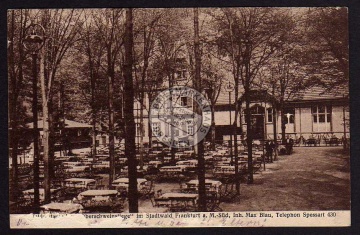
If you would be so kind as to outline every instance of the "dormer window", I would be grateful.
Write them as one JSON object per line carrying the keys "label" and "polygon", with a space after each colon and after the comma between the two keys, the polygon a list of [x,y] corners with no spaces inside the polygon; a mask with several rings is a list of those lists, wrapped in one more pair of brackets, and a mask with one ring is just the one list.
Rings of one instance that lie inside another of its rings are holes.
{"label": "dormer window", "polygon": [[181,106],[185,107],[185,105],[186,107],[188,102],[187,101],[187,97],[182,97],[180,98],[181,100]]}
{"label": "dormer window", "polygon": [[186,75],[186,71],[184,70],[179,70],[175,72],[175,78],[180,80],[185,79]]}

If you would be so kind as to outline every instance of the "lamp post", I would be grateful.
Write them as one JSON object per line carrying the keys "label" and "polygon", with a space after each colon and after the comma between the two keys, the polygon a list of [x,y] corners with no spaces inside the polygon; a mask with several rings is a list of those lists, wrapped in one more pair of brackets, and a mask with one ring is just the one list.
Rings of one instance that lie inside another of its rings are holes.
{"label": "lamp post", "polygon": [[32,59],[33,91],[33,100],[32,104],[33,120],[33,130],[34,152],[34,198],[33,209],[34,213],[38,213],[40,204],[39,201],[39,140],[38,121],[37,108],[38,104],[37,99],[37,55],[39,51],[43,46],[45,41],[44,39],[45,31],[41,25],[31,23],[25,30],[25,37],[22,42],[25,49],[31,53]]}
{"label": "lamp post", "polygon": [[234,89],[234,85],[229,81],[225,88],[225,89],[229,94],[229,113],[230,129],[230,152],[231,162],[233,162],[233,156],[232,139],[232,134],[233,134],[232,130],[232,126],[231,109],[231,93]]}
{"label": "lamp post", "polygon": [[214,109],[213,100],[212,98],[214,94],[214,90],[212,86],[208,86],[210,87],[205,87],[204,90],[207,96],[207,98],[210,102],[211,106],[211,125],[211,150],[215,150],[215,119],[214,114],[215,110]]}
{"label": "lamp post", "polygon": [[250,57],[250,51],[251,43],[249,39],[249,35],[245,35],[245,38],[243,42],[245,46],[245,49],[243,57],[245,70],[245,75],[244,94],[246,102],[246,115],[247,131],[247,135],[248,167],[248,174],[249,172],[247,183],[252,185],[253,181],[253,164],[252,149],[253,133],[253,129],[251,123],[251,117],[250,104],[251,100],[250,95],[250,83],[251,85],[250,79],[251,81],[250,62],[251,58]]}

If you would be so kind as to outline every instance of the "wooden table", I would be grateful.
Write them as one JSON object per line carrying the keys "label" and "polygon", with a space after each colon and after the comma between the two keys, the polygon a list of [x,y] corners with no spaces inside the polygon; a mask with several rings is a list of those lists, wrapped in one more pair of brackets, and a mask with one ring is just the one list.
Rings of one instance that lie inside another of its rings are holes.
{"label": "wooden table", "polygon": [[[220,181],[208,179],[205,179],[205,186],[207,190],[212,191],[218,191],[222,183]],[[196,188],[194,189],[198,190],[199,182],[198,180],[190,180],[190,181],[186,183],[188,189],[189,188]]]}
{"label": "wooden table", "polygon": [[115,209],[120,211],[123,207],[123,203],[117,195],[118,195],[118,191],[116,190],[88,190],[83,192],[78,195],[78,199],[83,206],[86,211],[93,213],[102,213],[106,212],[108,213],[114,210]]}
{"label": "wooden table", "polygon": [[[34,189],[30,189],[23,191],[24,197],[24,198],[29,199],[34,199]],[[40,200],[44,200],[44,188],[39,188],[39,196]],[[61,189],[50,189],[51,194],[52,194],[57,191]]]}
{"label": "wooden table", "polygon": [[329,139],[331,140],[329,142],[330,146],[334,145],[338,146],[339,144],[339,139],[337,137],[333,137]]}
{"label": "wooden table", "polygon": [[84,197],[96,197],[101,196],[99,197],[104,196],[102,197],[109,196],[116,196],[118,194],[117,190],[89,190],[82,192],[78,195],[80,195]]}
{"label": "wooden table", "polygon": [[86,188],[90,185],[95,185],[96,181],[95,179],[79,178],[69,178],[64,180],[64,186],[78,188]]}
{"label": "wooden table", "polygon": [[43,210],[48,212],[52,212],[69,213],[73,213],[77,212],[82,209],[83,209],[82,205],[75,203],[57,203],[54,202],[47,204],[40,207]]}
{"label": "wooden table", "polygon": [[186,193],[166,193],[155,199],[156,204],[159,206],[161,203],[161,205],[169,207],[170,211],[189,211],[196,207],[197,203],[198,194]]}
{"label": "wooden table", "polygon": [[[112,184],[112,185],[116,187],[120,187],[120,188],[122,187],[127,190],[129,185],[129,179],[127,178],[119,178],[115,180],[114,180]],[[146,184],[147,180],[143,178],[138,178],[137,181],[137,186],[138,190],[142,190],[140,189]]]}
{"label": "wooden table", "polygon": [[185,171],[185,166],[164,166],[160,168],[159,171],[162,172],[174,172],[181,173]]}
{"label": "wooden table", "polygon": [[306,145],[308,146],[312,145],[316,146],[317,144],[317,140],[314,138],[310,138],[306,140]]}
{"label": "wooden table", "polygon": [[160,198],[165,199],[165,198],[171,200],[196,200],[198,196],[198,194],[194,194],[178,193],[165,193],[161,195]]}

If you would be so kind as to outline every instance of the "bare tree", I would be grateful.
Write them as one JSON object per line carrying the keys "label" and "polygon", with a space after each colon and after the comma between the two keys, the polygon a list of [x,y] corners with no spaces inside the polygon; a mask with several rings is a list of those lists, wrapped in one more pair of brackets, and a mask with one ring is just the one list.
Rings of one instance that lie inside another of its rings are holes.
{"label": "bare tree", "polygon": [[42,10],[41,22],[45,29],[47,39],[42,50],[43,55],[40,62],[40,77],[42,102],[43,124],[44,164],[44,175],[45,202],[50,202],[50,188],[52,167],[53,149],[53,128],[52,103],[54,84],[57,72],[66,54],[78,39],[78,35],[82,10],[70,10],[58,9],[56,10]]}
{"label": "bare tree", "polygon": [[348,26],[348,10],[344,7],[342,8],[329,7],[325,8],[310,8],[305,15],[304,20],[301,22],[304,39],[303,45],[305,53],[301,59],[302,64],[307,68],[308,73],[312,75],[312,79],[316,79],[318,83],[329,90],[335,87],[341,90],[348,90],[349,74],[349,52],[348,43],[349,39]]}
{"label": "bare tree", "polygon": [[[215,130],[215,106],[222,89],[223,84],[225,77],[225,72],[222,68],[223,63],[215,57],[214,57],[210,51],[205,51],[208,56],[203,59],[203,72],[202,70],[203,78],[203,86],[207,94],[211,107],[211,116],[212,120],[211,127],[211,149],[215,151],[215,139],[216,135]],[[206,48],[211,50],[214,48]]]}
{"label": "bare tree", "polygon": [[[194,46],[195,64],[195,68],[194,85],[196,90],[200,92],[202,91],[201,72],[201,56],[200,49],[199,26],[199,9],[194,7]],[[205,172],[204,149],[204,141],[202,138],[197,145],[198,165],[199,197],[199,211],[206,211],[206,200],[205,177]],[[201,109],[197,103],[198,109],[196,113],[201,113]],[[200,139],[200,132],[197,132],[198,135]]]}
{"label": "bare tree", "polygon": [[17,159],[19,142],[21,135],[21,126],[23,125],[24,111],[20,102],[22,98],[26,83],[24,71],[26,63],[27,54],[23,47],[22,42],[27,24],[29,19],[28,14],[26,14],[26,10],[9,10],[8,13],[8,66],[9,90],[9,124],[10,132],[9,130],[10,138],[10,153],[12,166],[11,177],[11,188],[10,197],[13,201],[17,196],[16,190],[18,189],[18,164]]}
{"label": "bare tree", "polygon": [[[157,9],[152,10],[148,9],[139,9],[135,12],[137,17],[135,23],[135,25],[138,21],[138,33],[136,38],[140,41],[139,46],[135,45],[135,52],[138,52],[138,55],[135,55],[137,63],[134,63],[135,69],[135,78],[137,98],[140,104],[140,121],[139,125],[140,143],[140,170],[143,166],[144,152],[144,134],[145,130],[144,123],[144,112],[147,108],[145,104],[145,96],[146,92],[151,93],[152,89],[146,89],[152,87],[147,86],[149,80],[148,71],[150,65],[151,67],[151,57],[153,54],[155,46],[156,34],[156,29],[161,18],[164,12]],[[137,71],[140,71],[140,76],[137,76]]]}
{"label": "bare tree", "polygon": [[[86,68],[84,73],[86,73],[90,81],[90,99],[87,98],[87,93],[83,95],[90,105],[91,109],[92,136],[92,150],[91,152],[94,160],[97,152],[96,149],[97,122],[97,117],[99,106],[99,102],[97,102],[97,85],[100,74],[100,70],[107,71],[104,67],[101,62],[104,55],[104,50],[105,46],[101,39],[100,35],[94,26],[94,23],[91,14],[86,14],[84,24],[82,35],[83,35],[82,39],[79,43],[79,52],[85,56],[86,60]],[[86,80],[86,84],[88,84],[88,80]]]}
{"label": "bare tree", "polygon": [[106,72],[108,79],[108,97],[109,135],[109,145],[110,167],[109,184],[111,185],[114,179],[115,173],[115,154],[114,143],[115,139],[114,126],[114,89],[115,71],[116,65],[119,61],[119,56],[121,52],[121,48],[124,43],[123,21],[124,21],[124,9],[105,9],[100,11],[93,15],[96,27],[98,32],[102,37],[103,42],[106,53],[106,66],[107,70]]}
{"label": "bare tree", "polygon": [[135,136],[134,107],[134,92],[132,72],[133,62],[133,20],[132,9],[130,8],[126,10],[126,17],[125,40],[125,54],[124,77],[125,82],[124,84],[124,88],[127,92],[125,99],[124,113],[125,117],[125,131],[127,138],[125,144],[125,153],[128,158],[129,191],[129,213],[138,213],[138,203],[137,180],[136,155],[135,152]]}
{"label": "bare tree", "polygon": [[[252,145],[253,139],[251,125],[250,100],[250,93],[255,79],[259,71],[267,62],[282,43],[284,37],[291,23],[291,17],[287,14],[285,10],[270,8],[240,8],[238,9],[221,9],[220,15],[213,15],[219,31],[218,43],[219,48],[232,66],[232,73],[235,85],[235,99],[238,103],[239,95],[239,88],[242,84],[246,104],[245,117],[247,125],[246,138],[248,153],[248,173],[249,171],[248,183],[253,183],[252,154]],[[234,136],[235,148],[235,172],[238,173],[238,159],[237,134],[236,131]],[[238,105],[235,105],[235,115],[234,128],[237,129],[238,117]],[[239,194],[239,183],[237,179],[236,188]]]}
{"label": "bare tree", "polygon": [[[189,68],[193,68],[186,60],[186,56],[191,56],[192,51],[187,53],[186,52],[189,35],[188,36],[189,30],[188,25],[184,20],[184,16],[187,20],[187,11],[183,9],[169,9],[163,18],[161,18],[156,31],[157,37],[154,55],[154,63],[159,67],[154,70],[158,78],[162,78],[164,82],[167,81],[167,87],[172,87],[178,84],[178,80],[184,80],[182,85],[186,85],[191,84],[193,76],[193,71],[188,72]],[[171,162],[175,163],[175,148],[171,146]],[[174,139],[174,133],[173,126],[170,125],[171,139]]]}

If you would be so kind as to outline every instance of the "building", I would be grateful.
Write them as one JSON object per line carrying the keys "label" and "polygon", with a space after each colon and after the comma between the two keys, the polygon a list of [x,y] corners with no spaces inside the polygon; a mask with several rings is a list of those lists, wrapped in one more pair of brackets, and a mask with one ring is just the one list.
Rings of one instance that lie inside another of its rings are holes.
{"label": "building", "polygon": [[[65,119],[64,122],[64,128],[58,128],[55,132],[55,151],[70,149],[83,148],[91,146],[91,137],[90,133],[92,126],[87,124]],[[39,140],[42,148],[43,130],[43,121],[39,119],[38,124],[38,128],[40,132],[40,138]],[[29,123],[25,125],[28,128],[25,134],[29,138],[27,139],[32,139],[32,135],[33,123]]]}
{"label": "building", "polygon": [[[286,136],[290,136],[295,139],[302,137],[306,139],[312,136],[318,138],[328,138],[334,135],[341,139],[345,134],[348,139],[350,137],[349,128],[349,106],[348,93],[344,92],[330,93],[319,87],[312,87],[302,92],[298,98],[285,101],[283,113],[276,107],[276,100],[265,91],[252,91],[250,108],[251,110],[251,120],[253,128],[253,137],[256,139],[274,139],[274,122],[276,122],[277,138],[280,138],[281,132],[281,115],[284,115],[285,129]],[[242,96],[238,102],[242,109],[240,121],[246,135],[245,108],[245,103]]]}
{"label": "building", "polygon": [[[349,104],[348,91],[325,92],[322,88],[315,86],[307,89],[294,98],[284,102],[283,114],[281,113],[276,99],[266,91],[262,90],[252,90],[250,96],[251,102],[250,106],[251,112],[251,121],[254,139],[274,139],[274,126],[276,126],[277,139],[281,137],[281,115],[284,115],[285,127],[285,135],[297,139],[301,137],[306,139],[312,136],[319,138],[327,138],[333,135],[341,139],[344,135],[348,138],[350,137],[349,128]],[[134,105],[134,112],[136,127],[136,144],[142,142],[146,145],[155,140],[159,135],[158,131],[163,130],[168,132],[170,128],[166,127],[162,127],[160,122],[149,122],[149,108],[153,99],[163,90],[171,86],[187,86],[192,87],[192,82],[185,66],[187,62],[184,58],[177,58],[173,76],[169,80],[158,86],[158,90],[145,93],[143,107],[138,100]],[[233,123],[235,119],[235,105],[239,106],[239,115],[237,126],[238,140],[246,135],[245,106],[243,92],[239,91],[239,100],[235,101],[234,92],[228,92],[222,89],[215,105],[215,139],[218,141],[230,140],[230,135],[234,133]],[[192,108],[192,101],[185,97],[179,97],[178,102],[175,106],[180,109],[185,109],[191,112]],[[181,136],[181,132],[194,132],[191,126],[184,125],[174,136]],[[207,141],[211,139],[210,132],[207,137]],[[140,116],[143,116],[143,121],[141,122]]]}

